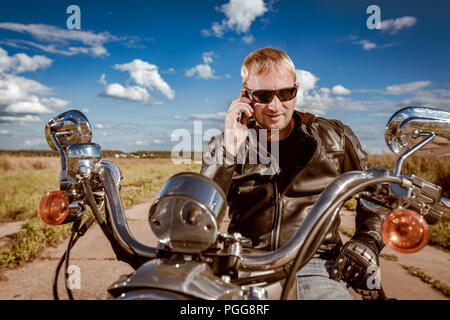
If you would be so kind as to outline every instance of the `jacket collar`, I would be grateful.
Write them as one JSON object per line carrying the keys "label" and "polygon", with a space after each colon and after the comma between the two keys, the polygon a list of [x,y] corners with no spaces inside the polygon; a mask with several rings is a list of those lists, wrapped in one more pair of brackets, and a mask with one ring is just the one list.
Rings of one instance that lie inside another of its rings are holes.
{"label": "jacket collar", "polygon": [[301,123],[307,125],[305,126],[311,127],[315,120],[316,116],[310,113],[305,113],[295,110],[294,112],[299,115],[301,119]]}

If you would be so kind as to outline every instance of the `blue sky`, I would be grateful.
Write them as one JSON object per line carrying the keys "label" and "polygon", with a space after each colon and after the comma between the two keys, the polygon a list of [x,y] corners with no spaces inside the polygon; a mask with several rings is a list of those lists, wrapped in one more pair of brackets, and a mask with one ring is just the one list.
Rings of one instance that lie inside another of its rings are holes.
{"label": "blue sky", "polygon": [[[182,135],[207,143],[207,135],[222,130],[224,116],[230,102],[238,96],[241,87],[240,68],[245,57],[254,49],[270,46],[287,51],[296,66],[300,90],[296,108],[330,118],[338,119],[351,126],[365,148],[374,154],[386,150],[383,131],[390,114],[405,105],[426,105],[450,111],[450,21],[450,1],[265,1],[261,0],[185,1],[17,1],[3,2],[0,14],[0,149],[47,149],[43,127],[49,119],[66,110],[77,109],[85,112],[93,128],[93,140],[105,149],[120,149],[127,152],[141,150],[170,150],[179,143]],[[80,30],[68,30],[66,22],[70,15],[65,10],[74,3],[81,9]],[[366,23],[370,15],[365,11],[370,4],[380,7],[381,29],[368,29]]]}

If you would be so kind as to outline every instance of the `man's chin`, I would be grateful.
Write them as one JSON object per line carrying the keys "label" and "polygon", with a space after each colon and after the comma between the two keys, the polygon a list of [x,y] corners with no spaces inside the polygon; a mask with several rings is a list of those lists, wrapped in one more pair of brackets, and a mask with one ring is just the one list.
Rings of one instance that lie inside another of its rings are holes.
{"label": "man's chin", "polygon": [[285,119],[280,119],[276,120],[272,119],[266,119],[265,122],[265,127],[266,129],[275,130],[280,130],[286,127],[288,125],[283,120]]}

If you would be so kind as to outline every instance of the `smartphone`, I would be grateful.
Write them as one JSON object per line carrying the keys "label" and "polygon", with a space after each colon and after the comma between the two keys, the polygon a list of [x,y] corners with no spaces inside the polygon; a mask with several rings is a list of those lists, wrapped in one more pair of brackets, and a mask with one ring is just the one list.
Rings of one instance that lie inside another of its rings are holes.
{"label": "smartphone", "polygon": [[[244,123],[244,112],[240,112],[238,117],[238,121],[240,121],[243,125]],[[250,99],[251,101],[251,98],[246,90],[244,90],[244,97]],[[247,122],[254,116],[252,115],[251,117],[247,118]],[[253,101],[249,104],[253,107]]]}

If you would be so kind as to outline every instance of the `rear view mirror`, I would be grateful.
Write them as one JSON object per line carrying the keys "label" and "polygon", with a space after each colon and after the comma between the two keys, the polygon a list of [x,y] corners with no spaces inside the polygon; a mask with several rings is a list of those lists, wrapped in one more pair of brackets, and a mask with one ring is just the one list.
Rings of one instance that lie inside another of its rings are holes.
{"label": "rear view mirror", "polygon": [[47,142],[50,148],[54,150],[58,150],[54,140],[55,139],[57,140],[57,144],[64,150],[70,145],[76,143],[87,143],[91,142],[92,136],[92,130],[89,122],[86,116],[81,112],[77,110],[70,110],[59,115],[49,120],[45,127],[45,133]]}
{"label": "rear view mirror", "polygon": [[419,146],[420,150],[417,149],[417,154],[422,154],[439,155],[450,154],[450,112],[441,110],[423,107],[407,107],[398,111],[391,117],[386,126],[385,137],[386,143],[390,150],[398,155],[402,155],[412,150],[426,139],[434,134],[434,138],[422,146]]}

